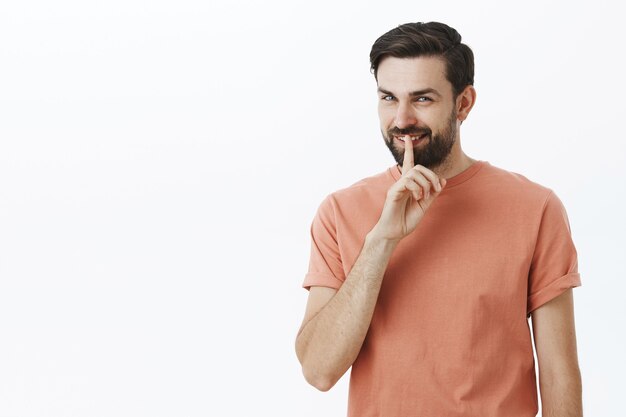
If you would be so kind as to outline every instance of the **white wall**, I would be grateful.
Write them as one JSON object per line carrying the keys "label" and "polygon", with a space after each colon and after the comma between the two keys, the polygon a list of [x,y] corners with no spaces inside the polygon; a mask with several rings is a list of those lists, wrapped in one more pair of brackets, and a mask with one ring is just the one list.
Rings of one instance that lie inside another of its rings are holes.
{"label": "white wall", "polygon": [[95,1],[3,1],[0,20],[0,416],[155,416],[346,415],[347,375],[328,393],[317,392],[302,379],[293,346],[308,294],[300,286],[308,265],[310,220],[324,195],[393,164],[377,127],[375,83],[369,71],[368,53],[374,40],[389,29],[410,21],[443,21],[458,29],[475,53],[478,102],[463,129],[463,143],[470,156],[515,171],[554,189],[568,208],[584,285],[574,291],[586,415],[615,415],[621,408],[626,347],[623,260],[624,252],[625,152],[621,102],[625,96],[622,17],[617,2],[521,2],[515,5],[493,1],[424,2],[160,1],[135,0]]}

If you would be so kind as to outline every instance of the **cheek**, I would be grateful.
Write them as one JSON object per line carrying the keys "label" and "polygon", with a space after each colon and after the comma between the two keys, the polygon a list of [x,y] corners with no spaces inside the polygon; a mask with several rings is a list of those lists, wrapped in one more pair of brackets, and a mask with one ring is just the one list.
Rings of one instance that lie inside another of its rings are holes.
{"label": "cheek", "polygon": [[386,128],[393,127],[394,122],[395,118],[395,113],[392,109],[386,108],[379,106],[378,111],[378,115],[381,127]]}
{"label": "cheek", "polygon": [[433,130],[441,131],[442,129],[447,128],[449,124],[450,114],[443,111],[441,111],[434,114],[430,115],[429,119],[424,121],[429,125],[429,127]]}

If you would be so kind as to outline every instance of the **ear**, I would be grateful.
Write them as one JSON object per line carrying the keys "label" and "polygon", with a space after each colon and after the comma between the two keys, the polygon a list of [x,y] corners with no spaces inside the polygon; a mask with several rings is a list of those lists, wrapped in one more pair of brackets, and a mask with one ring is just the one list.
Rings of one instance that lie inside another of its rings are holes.
{"label": "ear", "polygon": [[476,91],[473,86],[469,85],[457,96],[456,101],[457,117],[459,121],[463,122],[468,116],[476,100]]}

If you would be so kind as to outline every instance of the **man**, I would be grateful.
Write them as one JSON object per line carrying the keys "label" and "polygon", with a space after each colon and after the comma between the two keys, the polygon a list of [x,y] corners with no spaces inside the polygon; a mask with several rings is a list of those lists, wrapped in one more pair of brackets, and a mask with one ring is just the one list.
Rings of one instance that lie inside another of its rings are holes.
{"label": "man", "polygon": [[351,366],[348,415],[362,417],[452,416],[503,417],[536,416],[538,407],[532,342],[528,320],[531,316],[538,363],[543,416],[582,416],[581,381],[576,349],[572,288],[580,285],[576,253],[564,207],[552,191],[519,175],[468,157],[461,148],[460,125],[468,116],[477,97],[473,84],[473,54],[456,30],[442,23],[407,23],[382,35],[374,44],[369,58],[378,87],[380,131],[398,165],[328,196],[321,205],[311,226],[312,242],[310,265],[303,286],[310,290],[305,316],[296,340],[296,350],[306,381],[322,391],[329,390]]}

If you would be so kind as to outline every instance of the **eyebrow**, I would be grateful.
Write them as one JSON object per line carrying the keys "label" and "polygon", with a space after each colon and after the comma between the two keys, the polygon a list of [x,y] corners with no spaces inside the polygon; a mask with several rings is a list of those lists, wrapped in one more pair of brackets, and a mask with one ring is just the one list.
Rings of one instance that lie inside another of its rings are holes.
{"label": "eyebrow", "polygon": [[[438,91],[432,88],[427,88],[421,90],[413,91],[409,93],[409,96],[413,97],[417,96],[421,96],[427,94],[434,94],[440,97],[441,95]],[[378,92],[379,92],[386,95],[390,95],[394,96],[395,95],[391,92],[380,87],[378,87]]]}

